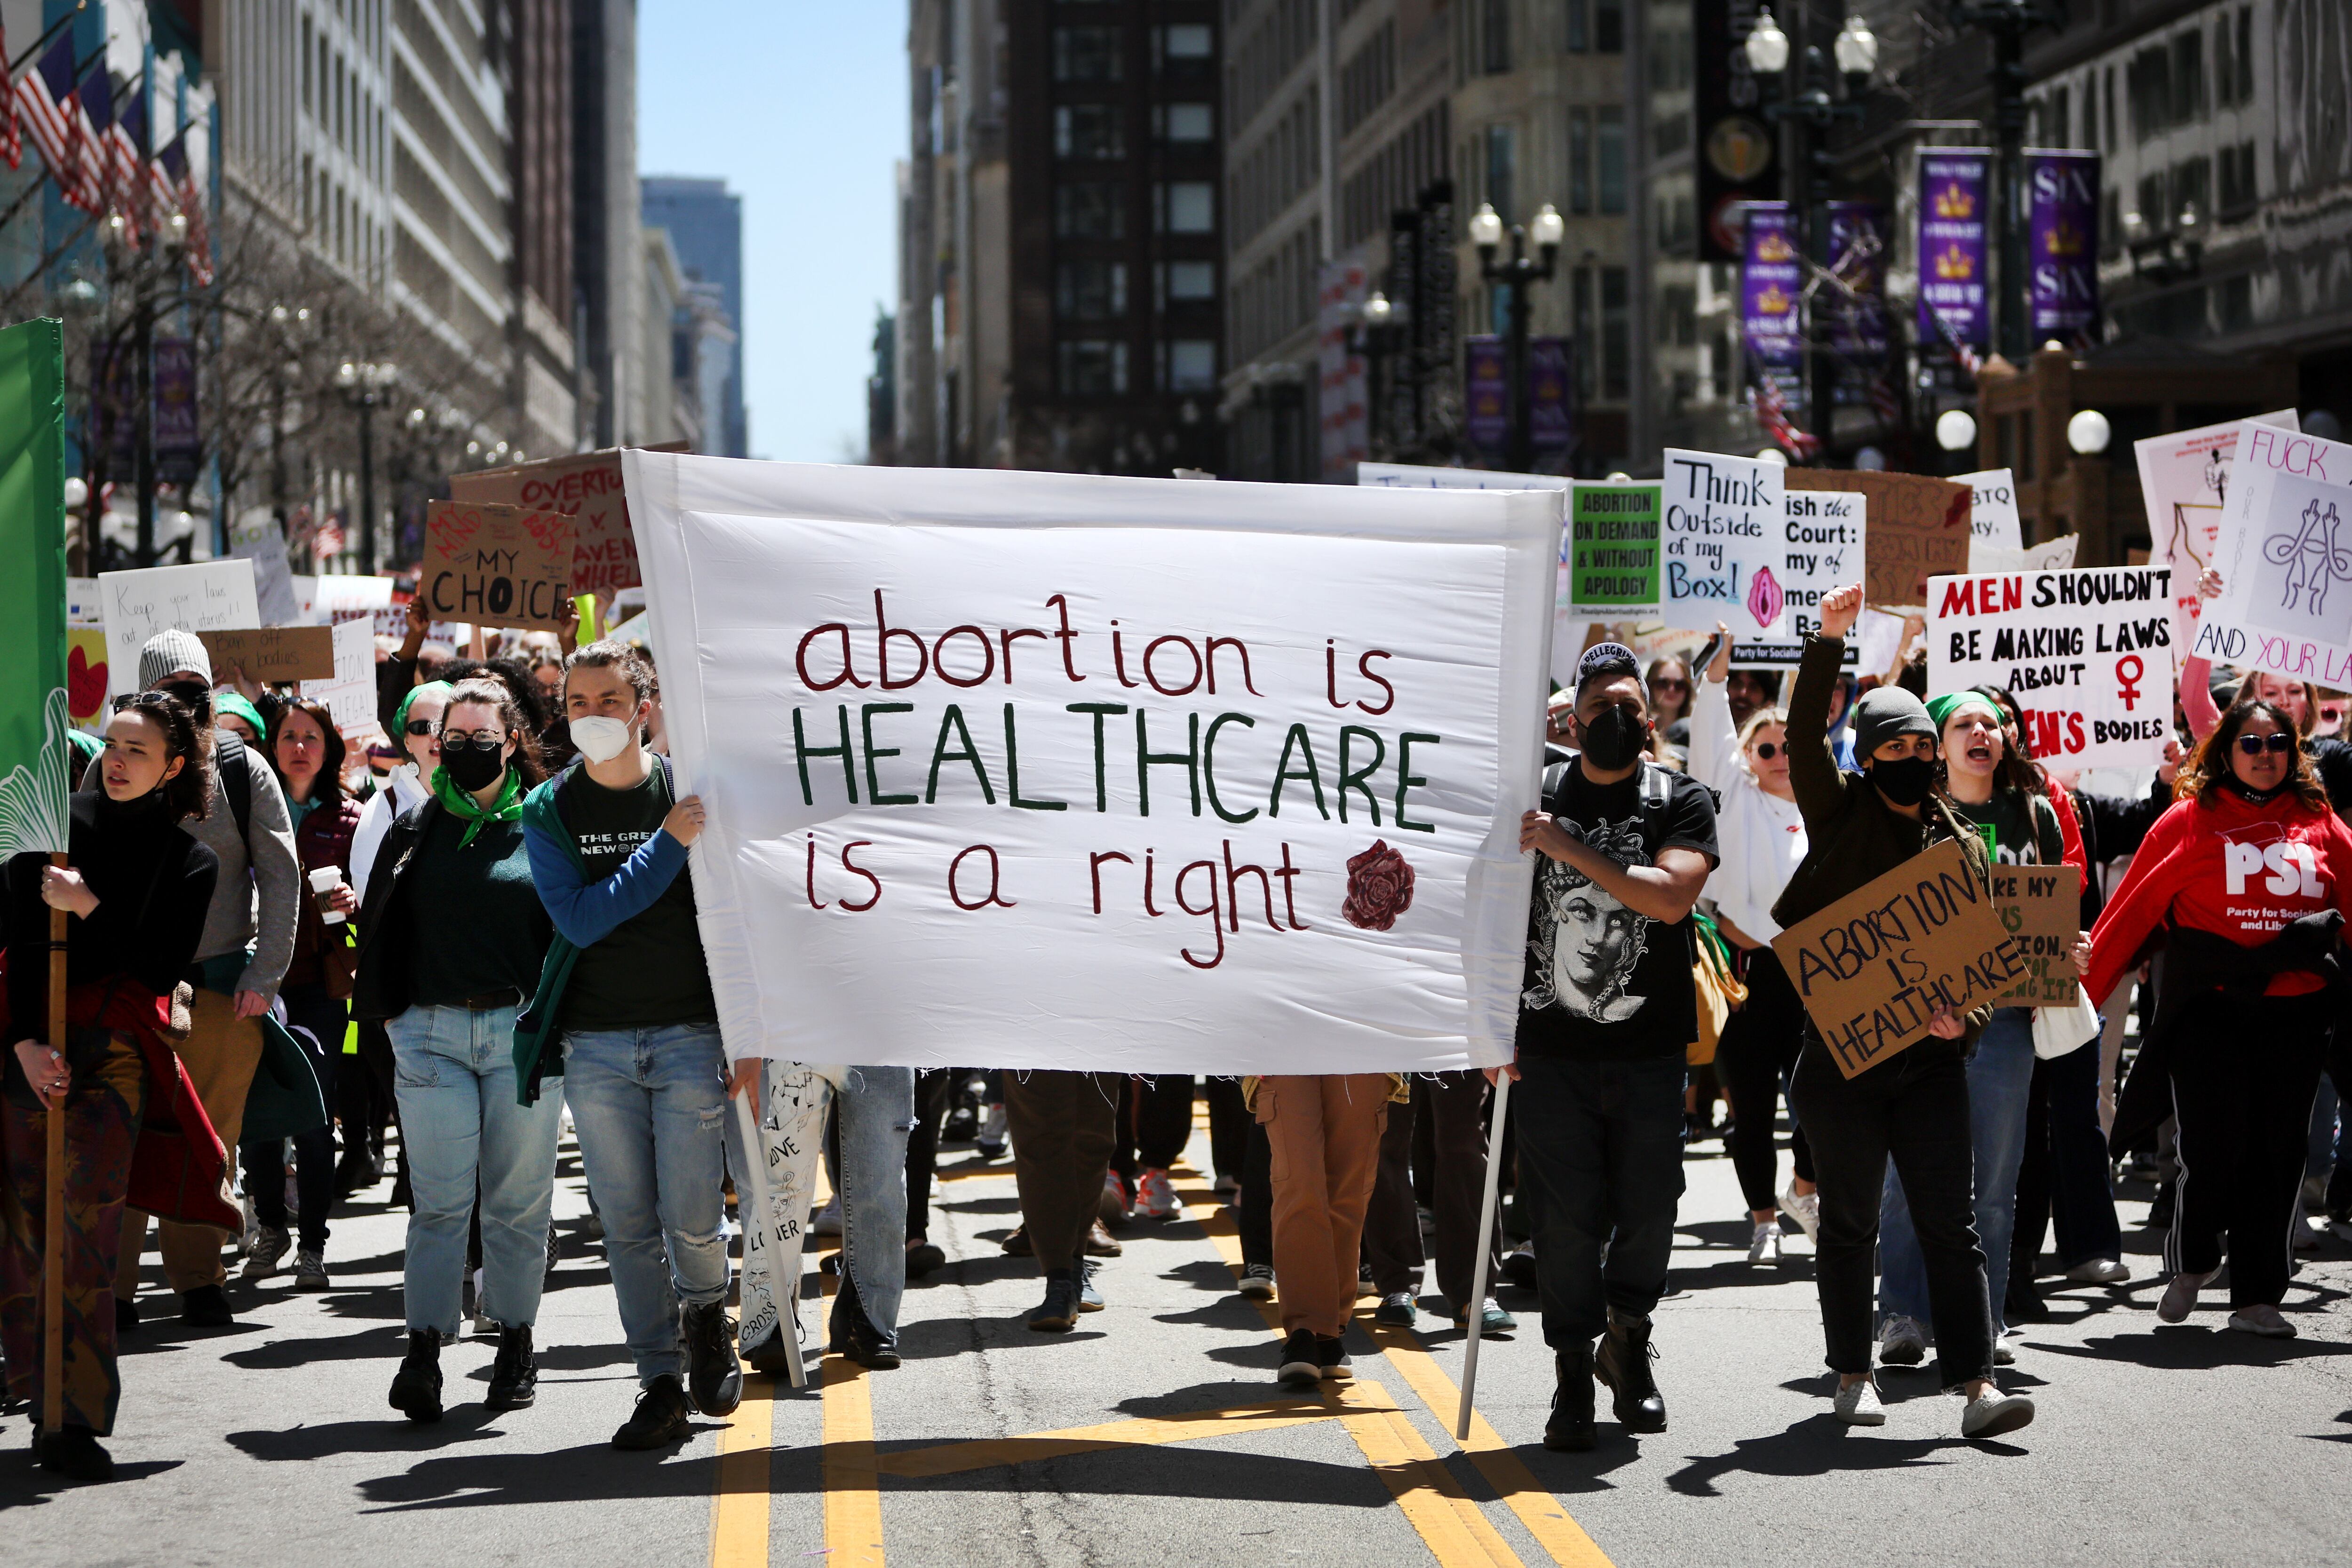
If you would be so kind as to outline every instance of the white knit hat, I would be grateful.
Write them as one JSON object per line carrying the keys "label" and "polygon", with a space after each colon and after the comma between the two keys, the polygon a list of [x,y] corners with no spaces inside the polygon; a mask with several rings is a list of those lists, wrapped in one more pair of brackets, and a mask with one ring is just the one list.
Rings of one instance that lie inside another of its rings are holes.
{"label": "white knit hat", "polygon": [[209,687],[213,675],[207,649],[200,637],[191,631],[176,628],[158,634],[144,644],[140,653],[139,674],[141,689],[152,688],[156,682],[177,671],[187,670],[201,674]]}

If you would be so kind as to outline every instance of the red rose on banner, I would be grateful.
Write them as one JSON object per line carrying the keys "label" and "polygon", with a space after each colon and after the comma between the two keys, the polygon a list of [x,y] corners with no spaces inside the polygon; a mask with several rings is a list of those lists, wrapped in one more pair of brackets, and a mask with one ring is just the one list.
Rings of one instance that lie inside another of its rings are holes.
{"label": "red rose on banner", "polygon": [[1379,839],[1368,849],[1348,860],[1349,888],[1341,912],[1350,924],[1365,930],[1388,931],[1412,904],[1416,873],[1399,851]]}

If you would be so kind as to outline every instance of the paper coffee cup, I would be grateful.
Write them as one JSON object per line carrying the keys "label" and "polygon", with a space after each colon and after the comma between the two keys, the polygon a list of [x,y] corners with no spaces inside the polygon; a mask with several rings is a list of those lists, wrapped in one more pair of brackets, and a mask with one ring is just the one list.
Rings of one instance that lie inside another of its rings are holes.
{"label": "paper coffee cup", "polygon": [[322,923],[341,923],[345,919],[344,914],[331,906],[331,896],[343,883],[342,874],[339,868],[328,867],[309,872],[309,879]]}

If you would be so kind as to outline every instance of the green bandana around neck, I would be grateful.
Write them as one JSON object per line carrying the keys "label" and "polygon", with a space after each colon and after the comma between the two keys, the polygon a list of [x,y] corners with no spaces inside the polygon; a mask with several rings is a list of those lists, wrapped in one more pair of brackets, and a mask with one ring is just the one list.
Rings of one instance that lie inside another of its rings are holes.
{"label": "green bandana around neck", "polygon": [[449,779],[446,768],[436,766],[431,782],[435,797],[448,811],[467,824],[460,838],[460,848],[469,845],[484,822],[509,822],[519,819],[522,809],[523,784],[519,772],[509,764],[497,802],[486,808],[469,793],[460,789]]}

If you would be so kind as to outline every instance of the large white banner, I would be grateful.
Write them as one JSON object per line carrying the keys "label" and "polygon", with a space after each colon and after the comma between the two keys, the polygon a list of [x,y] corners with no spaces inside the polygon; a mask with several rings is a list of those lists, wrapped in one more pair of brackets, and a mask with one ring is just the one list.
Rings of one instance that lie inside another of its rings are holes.
{"label": "large white banner", "polygon": [[827,1062],[1198,1072],[1437,1070],[1509,1058],[1523,963],[1530,875],[1516,837],[1538,784],[1545,665],[1563,499],[1559,492],[1412,491],[745,462],[631,451],[625,458],[675,760],[710,813],[692,858],[699,919],[730,1055]]}
{"label": "large white banner", "polygon": [[2053,768],[2151,765],[2159,762],[2172,730],[2174,658],[2168,566],[2021,572],[1929,578],[1928,689],[1939,695],[1986,684],[2008,689],[2021,708],[2033,758]]}
{"label": "large white banner", "polygon": [[2192,649],[2202,658],[2342,689],[2352,685],[2352,446],[2248,421],[2241,424],[2213,550],[2223,579],[2221,596],[2210,603],[2197,626]]}

